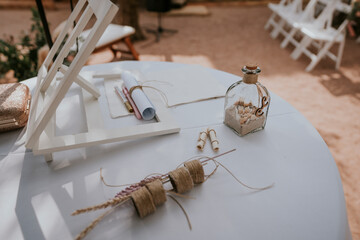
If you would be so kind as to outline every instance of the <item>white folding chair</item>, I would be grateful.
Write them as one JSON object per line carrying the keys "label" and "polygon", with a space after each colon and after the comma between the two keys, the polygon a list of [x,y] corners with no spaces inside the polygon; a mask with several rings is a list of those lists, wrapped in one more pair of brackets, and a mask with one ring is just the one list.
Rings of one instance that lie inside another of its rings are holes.
{"label": "white folding chair", "polygon": [[[299,19],[293,18],[288,20],[288,24],[291,28],[289,32],[288,32],[283,29],[281,29],[280,33],[285,36],[285,37],[281,44],[281,48],[285,48],[290,41],[296,48],[299,43],[294,36],[299,33],[300,28],[305,24],[310,24],[324,21],[323,20],[319,21],[314,21],[318,18],[322,19],[322,16],[327,14],[331,11],[332,5],[338,0],[311,0],[306,6],[302,14],[297,18]],[[319,11],[320,6],[323,8]]]}
{"label": "white folding chair", "polygon": [[[97,43],[95,47],[95,51],[98,51],[104,48],[110,47],[110,49],[114,52],[114,56],[116,56],[116,51],[120,51],[112,47],[117,43],[122,42],[128,47],[128,51],[121,51],[127,53],[131,54],[135,60],[139,60],[139,55],[135,49],[129,37],[135,33],[135,29],[130,26],[126,26],[115,24],[109,24],[105,30],[103,34]],[[82,32],[79,37],[80,41],[78,41],[78,46],[80,47],[85,39],[89,36],[91,29],[89,29]],[[77,46],[74,44],[71,48],[72,52],[76,50]]]}
{"label": "white folding chair", "polygon": [[[273,12],[271,16],[267,22],[265,26],[266,31],[272,25],[273,29],[271,33],[271,37],[275,39],[283,28],[287,22],[292,21],[291,19],[298,19],[302,12],[302,0],[280,0],[282,1],[278,4],[269,3],[268,6]],[[275,18],[279,18],[278,22]]]}
{"label": "white folding chair", "polygon": [[[349,13],[351,10],[351,6],[347,4],[343,3],[339,0],[337,0],[328,6],[331,6],[327,8],[325,13],[320,17],[316,19],[313,23],[302,24],[300,31],[303,37],[298,45],[291,55],[294,60],[297,60],[301,55],[303,53],[311,59],[311,63],[306,67],[306,71],[311,71],[318,63],[322,58],[326,56],[333,60],[336,64],[336,68],[337,70],[340,66],[341,61],[345,44],[346,34],[346,26],[348,22],[346,18],[336,30],[332,25],[333,17],[336,12],[340,12]],[[330,51],[330,50],[334,43],[338,43],[339,45],[336,55]],[[307,48],[314,44],[318,46],[318,50],[314,53]]]}

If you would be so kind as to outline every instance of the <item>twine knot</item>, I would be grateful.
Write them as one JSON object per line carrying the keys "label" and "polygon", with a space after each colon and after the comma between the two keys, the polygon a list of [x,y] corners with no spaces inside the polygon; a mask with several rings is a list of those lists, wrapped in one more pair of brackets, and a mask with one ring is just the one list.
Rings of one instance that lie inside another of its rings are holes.
{"label": "twine knot", "polygon": [[129,93],[130,97],[132,93],[135,89],[139,88],[141,91],[143,87],[142,85],[137,85],[132,87],[129,89]]}

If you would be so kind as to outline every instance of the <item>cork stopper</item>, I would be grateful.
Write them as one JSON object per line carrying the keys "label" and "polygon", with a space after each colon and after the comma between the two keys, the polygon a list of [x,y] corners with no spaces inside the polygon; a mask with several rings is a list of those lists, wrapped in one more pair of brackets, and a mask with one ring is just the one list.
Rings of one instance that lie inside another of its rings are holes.
{"label": "cork stopper", "polygon": [[251,64],[245,66],[246,68],[247,69],[252,70],[256,70],[257,69],[257,65]]}
{"label": "cork stopper", "polygon": [[258,75],[261,71],[259,67],[257,65],[253,64],[248,64],[242,68],[243,74],[244,72],[243,82],[249,84],[253,84],[257,83],[258,77]]}

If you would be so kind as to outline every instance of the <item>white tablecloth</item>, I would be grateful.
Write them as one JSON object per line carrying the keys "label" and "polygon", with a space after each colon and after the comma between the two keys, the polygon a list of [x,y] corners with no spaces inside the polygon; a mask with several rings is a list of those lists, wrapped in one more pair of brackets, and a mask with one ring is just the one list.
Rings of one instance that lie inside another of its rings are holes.
{"label": "white tablecloth", "polygon": [[[105,179],[112,184],[133,183],[154,172],[167,172],[174,169],[178,164],[195,155],[201,154],[214,156],[208,141],[203,154],[195,148],[199,132],[205,127],[211,126],[217,131],[221,152],[236,148],[235,152],[218,159],[230,169],[241,180],[251,186],[263,186],[275,183],[273,188],[263,191],[254,191],[242,187],[225,171],[221,169],[205,183],[197,186],[188,195],[196,199],[178,198],[188,214],[194,229],[190,231],[183,213],[173,201],[169,200],[153,214],[143,219],[138,218],[132,205],[123,206],[107,217],[88,235],[88,239],[235,239],[351,239],[347,218],[343,191],[338,170],[328,148],[316,130],[303,116],[287,103],[273,93],[266,129],[244,137],[239,137],[223,124],[223,98],[175,107],[170,109],[181,128],[181,133],[97,146],[55,153],[53,163],[47,164],[42,156],[34,156],[31,151],[25,151],[24,147],[14,145],[21,131],[0,134],[0,239],[72,239],[103,211],[73,216],[69,215],[76,209],[102,202],[114,196],[121,189],[105,187],[100,181],[99,170],[102,166]],[[59,109],[68,114],[57,114],[58,126],[57,132],[66,134],[84,131],[83,110],[79,103],[79,87],[74,85]],[[119,65],[124,68],[141,70],[145,74],[160,70],[182,68],[183,64],[152,62],[120,62],[102,65],[88,66],[85,70],[105,71]],[[131,116],[119,119],[110,119],[103,84],[100,80],[96,83],[102,94],[100,100],[106,125],[110,128],[123,124],[140,123]],[[227,87],[240,78],[221,71],[206,69],[210,74]],[[25,82],[32,87],[36,82],[32,79]]]}

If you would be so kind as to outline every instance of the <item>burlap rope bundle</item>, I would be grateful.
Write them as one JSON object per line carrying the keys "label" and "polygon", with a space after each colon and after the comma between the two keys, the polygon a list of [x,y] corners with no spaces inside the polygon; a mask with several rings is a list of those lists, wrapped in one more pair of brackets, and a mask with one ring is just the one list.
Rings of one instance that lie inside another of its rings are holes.
{"label": "burlap rope bundle", "polygon": [[184,165],[188,170],[190,174],[194,184],[199,184],[204,182],[205,180],[205,176],[203,167],[200,161],[198,160],[193,160],[191,161],[185,162]]}
{"label": "burlap rope bundle", "polygon": [[140,217],[141,218],[142,218],[156,211],[156,206],[158,206],[166,202],[166,193],[162,183],[159,179],[149,183],[144,187],[141,188],[137,190],[131,194],[131,198],[133,202],[137,212]]}
{"label": "burlap rope bundle", "polygon": [[176,193],[184,193],[192,189],[194,185],[192,178],[188,169],[184,167],[181,167],[177,169],[170,172],[169,175],[170,181]]}
{"label": "burlap rope bundle", "polygon": [[159,206],[167,201],[166,194],[166,192],[161,181],[158,179],[154,181],[146,184],[146,187],[149,191],[150,192],[154,202],[155,206]]}
{"label": "burlap rope bundle", "polygon": [[142,218],[154,212],[155,212],[156,208],[152,197],[151,194],[146,187],[142,187],[131,194],[132,201],[134,202],[135,208],[140,218]]}

